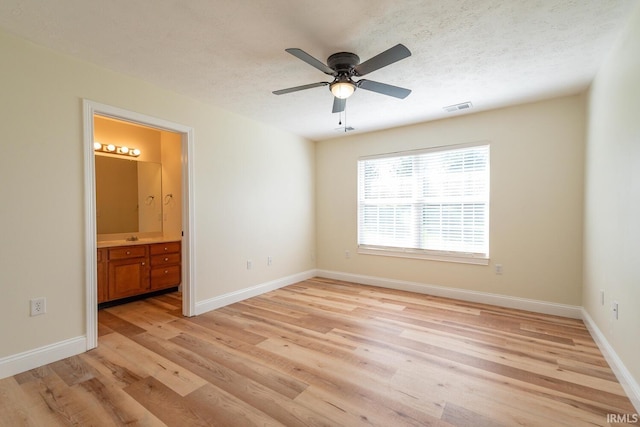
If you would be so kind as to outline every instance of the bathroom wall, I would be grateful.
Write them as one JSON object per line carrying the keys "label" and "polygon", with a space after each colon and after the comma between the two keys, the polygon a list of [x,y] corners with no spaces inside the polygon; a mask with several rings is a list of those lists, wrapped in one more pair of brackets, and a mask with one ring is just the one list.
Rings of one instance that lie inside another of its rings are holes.
{"label": "bathroom wall", "polygon": [[[137,148],[141,150],[141,154],[134,160],[141,161],[160,163],[162,159],[161,152],[161,139],[162,131],[105,117],[94,116],[94,141],[106,144],[113,144],[119,146],[126,146],[130,148]],[[104,153],[98,153],[101,155],[121,157],[121,156]]]}
{"label": "bathroom wall", "polygon": [[[94,116],[94,139],[98,142],[141,149],[141,154],[137,157],[123,157],[119,155],[97,152],[96,156],[104,156],[121,158],[128,158],[133,161],[152,162],[161,165],[162,194],[158,194],[154,199],[148,199],[148,195],[140,193],[139,198],[140,220],[139,227],[133,228],[142,232],[154,232],[161,229],[165,238],[173,240],[181,238],[182,226],[182,167],[181,134],[148,127],[100,116]],[[98,204],[97,208],[97,215],[101,215],[104,210]],[[149,214],[144,214],[145,209]],[[100,229],[97,234],[102,234]]]}

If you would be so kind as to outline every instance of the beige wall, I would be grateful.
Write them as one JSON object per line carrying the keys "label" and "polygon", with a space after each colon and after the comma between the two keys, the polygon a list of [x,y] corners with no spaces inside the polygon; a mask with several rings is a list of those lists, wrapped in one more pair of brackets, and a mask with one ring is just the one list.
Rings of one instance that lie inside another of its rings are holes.
{"label": "beige wall", "polygon": [[[587,138],[584,247],[584,289],[583,306],[634,377],[636,384],[640,381],[640,150],[640,8],[638,7],[630,22],[627,30],[600,70],[592,85],[589,96],[589,122]],[[614,320],[611,308],[612,301],[619,302],[619,320]],[[605,304],[600,304],[600,290],[605,292]]]}
{"label": "beige wall", "polygon": [[[582,234],[585,101],[584,96],[573,96],[374,133],[323,141],[317,144],[317,243],[319,269],[479,291],[580,306],[582,275]],[[483,266],[357,254],[356,162],[360,156],[437,146],[482,141],[491,143],[490,266]],[[496,262],[503,265],[504,273],[496,276],[494,269]],[[350,260],[344,256],[347,250],[352,254]]]}
{"label": "beige wall", "polygon": [[[83,98],[193,127],[195,138],[193,157],[194,176],[195,262],[196,302],[314,268],[311,253],[314,249],[314,146],[312,142],[161,89],[149,84],[36,46],[0,31],[0,51],[3,57],[0,72],[0,117],[3,136],[0,160],[0,233],[3,243],[0,247],[0,358],[85,335],[84,178],[82,104]],[[47,314],[29,318],[29,298],[47,297]],[[247,270],[245,261],[251,257],[255,268]],[[273,266],[266,267],[266,256],[273,256]]]}

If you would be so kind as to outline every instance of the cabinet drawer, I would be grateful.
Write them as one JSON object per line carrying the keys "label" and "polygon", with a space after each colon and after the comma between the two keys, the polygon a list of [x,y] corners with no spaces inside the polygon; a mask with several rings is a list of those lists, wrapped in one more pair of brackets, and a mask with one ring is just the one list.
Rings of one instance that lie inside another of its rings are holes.
{"label": "cabinet drawer", "polygon": [[133,246],[121,247],[109,249],[109,260],[121,259],[141,257],[145,257],[147,253],[147,245],[135,245]]}
{"label": "cabinet drawer", "polygon": [[181,271],[180,266],[176,265],[171,266],[151,268],[151,289],[158,289],[175,286],[179,285],[181,281]]}
{"label": "cabinet drawer", "polygon": [[150,244],[150,251],[151,255],[157,255],[167,253],[171,253],[180,252],[180,242],[165,242],[167,243]]}
{"label": "cabinet drawer", "polygon": [[163,255],[156,255],[151,257],[151,266],[158,266],[174,264],[180,264],[181,260],[181,256],[180,253],[170,253]]}

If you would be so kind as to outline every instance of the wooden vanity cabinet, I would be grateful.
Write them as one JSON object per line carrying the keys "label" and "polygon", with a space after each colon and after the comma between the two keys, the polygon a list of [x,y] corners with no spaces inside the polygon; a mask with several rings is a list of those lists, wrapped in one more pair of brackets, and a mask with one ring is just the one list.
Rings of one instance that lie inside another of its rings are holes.
{"label": "wooden vanity cabinet", "polygon": [[98,249],[98,303],[145,294],[149,292],[178,286],[181,281],[181,247],[180,242],[168,242],[156,244],[145,244],[105,248]]}
{"label": "wooden vanity cabinet", "polygon": [[151,263],[151,282],[150,286],[152,290],[158,290],[178,286],[181,281],[181,249],[180,242],[163,243],[150,245]]}

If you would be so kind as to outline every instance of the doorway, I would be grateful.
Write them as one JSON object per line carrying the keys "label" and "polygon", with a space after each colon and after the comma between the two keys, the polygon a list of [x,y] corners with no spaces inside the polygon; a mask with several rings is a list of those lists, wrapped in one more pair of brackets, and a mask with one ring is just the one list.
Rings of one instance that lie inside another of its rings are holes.
{"label": "doorway", "polygon": [[146,127],[178,134],[180,139],[181,169],[181,185],[182,273],[182,315],[187,316],[195,316],[193,249],[193,221],[192,166],[193,128],[107,105],[83,99],[84,145],[85,185],[85,228],[86,326],[87,350],[97,347],[97,313],[98,309],[97,282],[97,262],[96,258],[97,236],[94,139],[94,117],[99,116]]}

